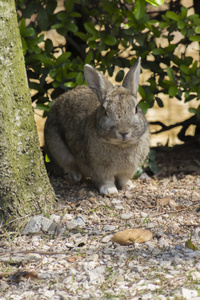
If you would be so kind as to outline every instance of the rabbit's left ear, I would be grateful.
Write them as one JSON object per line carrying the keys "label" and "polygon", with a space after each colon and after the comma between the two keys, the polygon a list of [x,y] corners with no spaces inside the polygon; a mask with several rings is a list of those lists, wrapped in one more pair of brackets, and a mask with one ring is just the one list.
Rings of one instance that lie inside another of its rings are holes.
{"label": "rabbit's left ear", "polygon": [[129,90],[131,94],[133,94],[137,99],[137,93],[139,85],[140,66],[141,59],[139,56],[138,58],[125,77],[124,81],[123,82],[122,86]]}
{"label": "rabbit's left ear", "polygon": [[90,65],[88,64],[87,63],[84,67],[84,73],[87,84],[93,91],[97,96],[100,102],[103,103],[107,94],[113,87],[112,83],[103,75],[97,70]]}

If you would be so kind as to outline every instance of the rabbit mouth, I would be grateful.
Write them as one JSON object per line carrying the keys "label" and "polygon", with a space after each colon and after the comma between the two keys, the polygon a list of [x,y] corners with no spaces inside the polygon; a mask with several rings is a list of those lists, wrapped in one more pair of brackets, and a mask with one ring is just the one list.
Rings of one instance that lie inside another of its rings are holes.
{"label": "rabbit mouth", "polygon": [[119,135],[121,136],[118,137],[109,139],[109,143],[111,144],[120,146],[125,147],[129,146],[136,143],[137,141],[133,138],[128,137],[124,136]]}

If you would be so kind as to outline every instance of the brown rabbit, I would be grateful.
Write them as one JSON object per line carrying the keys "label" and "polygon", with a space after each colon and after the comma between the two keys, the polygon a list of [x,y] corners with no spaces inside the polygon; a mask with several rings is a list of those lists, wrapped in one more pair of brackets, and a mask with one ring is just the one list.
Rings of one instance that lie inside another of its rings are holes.
{"label": "brown rabbit", "polygon": [[106,194],[117,193],[120,188],[132,189],[133,185],[131,179],[140,163],[144,160],[149,150],[149,131],[147,122],[143,114],[137,104],[137,92],[139,84],[140,64],[140,58],[138,58],[127,74],[123,82],[122,86],[114,86],[98,71],[88,64],[84,66],[84,73],[88,86],[79,86],[71,91],[65,93],[56,99],[51,108],[45,126],[45,145],[49,156],[51,160],[61,167],[64,173],[70,175],[74,180],[78,181],[83,177],[89,177],[99,189],[100,193]]}

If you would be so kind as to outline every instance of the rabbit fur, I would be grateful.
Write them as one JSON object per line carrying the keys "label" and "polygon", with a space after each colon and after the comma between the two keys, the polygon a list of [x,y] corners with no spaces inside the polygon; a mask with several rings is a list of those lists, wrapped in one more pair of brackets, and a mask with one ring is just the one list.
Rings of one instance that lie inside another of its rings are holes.
{"label": "rabbit fur", "polygon": [[140,163],[144,160],[149,150],[149,133],[148,124],[143,114],[137,104],[137,92],[139,84],[140,64],[140,58],[138,58],[127,74],[123,82],[122,86],[113,86],[111,82],[103,75],[93,67],[87,64],[84,67],[84,74],[88,86],[79,86],[72,90],[61,95],[54,101],[50,110],[45,126],[44,134],[45,138],[45,146],[50,159],[60,167],[64,173],[69,175],[76,181],[89,177],[94,183],[101,193],[106,194],[117,193],[121,188],[131,189],[133,186],[131,179]]}

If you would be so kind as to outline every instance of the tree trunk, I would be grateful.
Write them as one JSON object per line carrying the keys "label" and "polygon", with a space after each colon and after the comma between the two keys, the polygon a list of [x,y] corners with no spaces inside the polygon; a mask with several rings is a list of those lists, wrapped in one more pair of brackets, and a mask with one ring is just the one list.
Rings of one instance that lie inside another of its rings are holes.
{"label": "tree trunk", "polygon": [[55,195],[53,189],[50,184],[45,168],[40,147],[33,114],[32,105],[26,78],[25,67],[20,37],[17,22],[17,18],[14,0],[0,0],[0,9],[1,13],[0,26],[0,122],[0,217],[2,221],[14,220],[19,218],[24,219],[33,214],[44,213],[48,213],[55,202]]}

